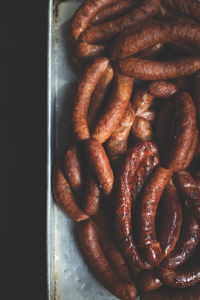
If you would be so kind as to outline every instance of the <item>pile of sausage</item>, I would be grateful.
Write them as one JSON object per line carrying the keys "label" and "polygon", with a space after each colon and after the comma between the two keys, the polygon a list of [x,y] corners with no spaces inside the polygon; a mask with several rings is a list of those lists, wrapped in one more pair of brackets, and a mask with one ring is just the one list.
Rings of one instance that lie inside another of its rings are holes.
{"label": "pile of sausage", "polygon": [[139,294],[141,300],[180,299],[195,300],[200,299],[200,259],[199,255],[200,239],[200,139],[199,133],[200,111],[200,24],[200,1],[194,0],[85,0],[72,17],[71,28],[72,59],[80,74],[72,105],[71,116],[71,137],[54,165],[52,186],[55,199],[60,208],[73,220],[79,223],[79,235],[82,252],[95,276],[116,297],[123,300],[134,300]]}

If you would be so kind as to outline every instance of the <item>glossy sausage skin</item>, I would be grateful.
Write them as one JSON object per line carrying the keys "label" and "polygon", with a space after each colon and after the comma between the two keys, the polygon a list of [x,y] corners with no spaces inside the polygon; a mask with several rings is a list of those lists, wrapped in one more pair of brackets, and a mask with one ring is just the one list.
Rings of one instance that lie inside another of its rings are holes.
{"label": "glossy sausage skin", "polygon": [[109,291],[118,298],[124,300],[133,300],[137,297],[137,292],[136,287],[126,282],[118,277],[106,258],[99,243],[98,237],[94,225],[90,219],[88,219],[81,223],[79,227],[79,235],[80,241],[84,256],[93,272],[97,278],[105,287]]}
{"label": "glossy sausage skin", "polygon": [[155,270],[142,270],[140,274],[139,275],[138,282],[140,290],[145,291],[151,291],[155,290],[159,288],[163,285],[160,280],[159,280],[155,274]]}
{"label": "glossy sausage skin", "polygon": [[161,206],[162,214],[160,228],[158,237],[164,256],[168,255],[175,247],[180,235],[180,233],[182,222],[182,207],[177,189],[173,183],[172,179],[171,179],[168,184],[161,198]]}
{"label": "glossy sausage skin", "polygon": [[136,116],[134,120],[133,124],[131,128],[131,131],[133,139],[134,144],[136,144],[139,142],[147,140],[153,140],[153,132],[150,124],[148,120],[140,116]]}
{"label": "glossy sausage skin", "polygon": [[84,73],[79,80],[73,103],[72,104],[72,112],[71,116],[72,134],[73,138],[78,142],[81,142],[89,138],[90,138],[90,134],[87,120],[87,116],[90,102],[92,94],[99,80],[103,74],[110,60],[104,57],[98,58],[92,63],[87,67]]}
{"label": "glossy sausage skin", "polygon": [[74,196],[72,191],[69,185],[64,176],[63,170],[62,169],[61,158],[59,157],[56,162],[54,166],[53,173],[52,184],[53,190],[53,194],[57,203],[62,210],[63,210],[65,214],[73,220],[79,222],[88,218],[90,217],[84,212],[83,212],[79,204]]}
{"label": "glossy sausage skin", "polygon": [[111,135],[116,128],[122,118],[125,111],[128,105],[131,96],[133,85],[134,79],[121,75],[117,71],[115,72],[113,89],[111,95],[103,112],[101,115],[99,120],[93,131],[92,137],[99,141],[100,143],[104,143]]}
{"label": "glossy sausage skin", "polygon": [[165,163],[165,167],[175,172],[179,171],[185,167],[185,161],[191,148],[196,132],[196,111],[194,103],[190,95],[186,92],[181,91],[176,94],[174,101],[175,106],[177,115],[176,127],[175,136],[173,140],[166,158]]}
{"label": "glossy sausage skin", "polygon": [[136,267],[141,269],[146,268],[151,268],[151,265],[144,260],[140,254],[138,249],[133,238],[131,224],[131,200],[132,182],[137,170],[142,162],[150,155],[158,155],[158,151],[155,143],[149,141],[145,141],[136,145],[128,150],[121,163],[118,170],[115,183],[114,195],[115,199],[115,207],[114,218],[115,222],[116,234],[119,240],[120,245],[130,264]]}
{"label": "glossy sausage skin", "polygon": [[89,27],[82,32],[80,36],[80,40],[93,44],[100,44],[109,42],[115,38],[128,27],[132,25],[138,26],[138,24],[150,19],[155,15],[158,10],[160,4],[160,0],[144,0],[140,3],[134,9],[130,11],[126,14],[116,19],[100,24]]}
{"label": "glossy sausage skin", "polygon": [[163,257],[161,246],[157,239],[156,235],[155,224],[155,218],[158,205],[160,199],[168,183],[172,176],[172,172],[159,166],[157,166],[154,170],[144,186],[141,194],[137,212],[137,230],[139,243],[145,257],[149,263],[156,266],[160,263]]}
{"label": "glossy sausage skin", "polygon": [[100,186],[105,194],[109,194],[111,193],[113,188],[114,178],[113,172],[111,168],[109,160],[103,147],[97,140],[90,138],[92,139],[88,139],[85,143],[85,155],[90,165],[90,166],[97,178]]}

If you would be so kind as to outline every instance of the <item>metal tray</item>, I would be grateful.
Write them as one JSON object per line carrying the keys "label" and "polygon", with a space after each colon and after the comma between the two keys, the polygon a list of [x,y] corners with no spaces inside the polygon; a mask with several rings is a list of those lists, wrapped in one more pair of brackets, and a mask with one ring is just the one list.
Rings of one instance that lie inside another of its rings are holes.
{"label": "metal tray", "polygon": [[95,278],[89,269],[82,255],[79,243],[77,223],[68,218],[55,203],[52,195],[51,182],[52,167],[57,157],[65,145],[69,134],[69,117],[71,104],[77,79],[77,75],[73,69],[69,55],[70,45],[69,39],[67,39],[69,28],[70,19],[75,11],[81,3],[81,1],[67,1],[63,2],[58,5],[54,5],[52,0],[49,1],[49,28],[48,51],[48,118],[47,131],[48,135],[47,144],[47,257],[48,279],[48,300],[113,300],[117,298],[109,293]]}

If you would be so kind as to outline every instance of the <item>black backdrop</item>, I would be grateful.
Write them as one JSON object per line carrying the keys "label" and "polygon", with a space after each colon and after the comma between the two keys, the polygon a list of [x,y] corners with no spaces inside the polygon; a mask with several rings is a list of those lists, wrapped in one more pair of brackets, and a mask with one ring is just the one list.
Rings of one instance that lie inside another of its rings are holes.
{"label": "black backdrop", "polygon": [[46,261],[46,139],[47,85],[47,32],[48,0],[11,0],[1,1],[0,20],[0,140],[0,270],[0,300],[47,300]]}

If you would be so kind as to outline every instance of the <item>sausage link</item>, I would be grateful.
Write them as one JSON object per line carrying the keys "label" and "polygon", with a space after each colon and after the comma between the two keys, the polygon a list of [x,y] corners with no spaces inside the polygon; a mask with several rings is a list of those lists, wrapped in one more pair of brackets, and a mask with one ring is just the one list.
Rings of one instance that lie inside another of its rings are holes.
{"label": "sausage link", "polygon": [[198,138],[196,148],[194,153],[193,160],[196,162],[200,162],[200,133],[198,133]]}
{"label": "sausage link", "polygon": [[103,252],[100,245],[94,225],[90,219],[83,221],[79,227],[79,236],[82,249],[85,257],[89,265],[93,272],[100,282],[104,285],[106,289],[118,298],[122,300],[134,300],[137,295],[137,288],[133,285],[129,284],[117,276],[113,269],[110,265]]}
{"label": "sausage link", "polygon": [[84,181],[83,177],[82,166],[80,151],[76,142],[72,139],[71,138],[68,142],[64,152],[63,159],[63,169],[65,177],[70,186],[74,191],[80,195],[82,193]]}
{"label": "sausage link", "polygon": [[130,131],[132,125],[135,117],[133,109],[131,104],[130,101],[121,120],[116,128],[110,137],[106,142],[106,148],[110,163],[113,170],[116,171],[121,159],[122,159],[122,155],[127,151],[128,147],[128,138]]}
{"label": "sausage link", "polygon": [[86,184],[84,193],[82,206],[84,211],[89,215],[93,215],[97,213],[99,210],[101,206],[102,198],[102,193],[100,189],[99,184],[91,169],[88,167]]}
{"label": "sausage link", "polygon": [[144,255],[148,262],[153,265],[158,265],[161,261],[163,257],[162,250],[160,244],[157,239],[156,235],[155,224],[155,218],[158,205],[160,199],[168,183],[172,176],[172,172],[163,168],[158,166],[155,169],[151,175],[148,179],[145,185],[141,194],[137,212],[137,225],[138,229],[137,231],[138,235],[138,239]]}
{"label": "sausage link", "polygon": [[177,118],[175,137],[173,140],[166,158],[165,163],[165,167],[175,172],[179,171],[185,167],[185,163],[196,133],[196,111],[194,103],[190,95],[186,92],[181,91],[176,94],[174,101],[176,110]]}
{"label": "sausage link", "polygon": [[74,196],[72,191],[69,185],[64,176],[64,174],[62,170],[61,158],[58,158],[54,166],[53,171],[53,177],[52,181],[53,193],[54,196],[56,201],[61,209],[63,210],[65,214],[73,220],[78,222],[86,219],[90,217],[88,215],[82,211],[79,204]]}
{"label": "sausage link", "polygon": [[100,45],[93,44],[89,44],[85,42],[81,41],[76,41],[74,47],[74,51],[78,58],[84,61],[88,62],[100,56],[106,56],[106,55],[108,51],[108,44]]}
{"label": "sausage link", "polygon": [[172,179],[171,179],[168,184],[162,196],[160,201],[161,203],[161,208],[162,214],[160,228],[158,236],[158,239],[160,243],[164,256],[168,255],[175,247],[180,235],[180,231],[182,223],[182,207],[177,189],[173,183]]}
{"label": "sausage link", "polygon": [[155,45],[154,45],[143,50],[142,50],[136,54],[136,57],[143,59],[149,59],[153,60],[157,58],[162,53],[164,48],[164,44],[160,43],[159,43]]}
{"label": "sausage link", "polygon": [[73,103],[72,104],[72,117],[71,115],[72,133],[73,137],[76,141],[80,142],[90,138],[89,128],[88,127],[87,116],[91,97],[96,85],[106,69],[109,62],[109,58],[101,57],[96,59],[93,63],[89,64],[84,73],[79,80]]}
{"label": "sausage link", "polygon": [[159,280],[155,274],[155,270],[142,270],[140,274],[139,275],[138,282],[140,290],[145,291],[151,291],[155,290],[159,288],[163,285],[160,280]]}
{"label": "sausage link", "polygon": [[138,24],[150,19],[155,15],[158,10],[160,4],[160,0],[145,0],[141,2],[143,3],[139,3],[136,8],[135,8],[126,14],[116,19],[100,24],[88,27],[80,34],[80,39],[88,43],[95,44],[100,44],[104,43],[109,42],[115,38],[128,27],[132,25]]}
{"label": "sausage link", "polygon": [[104,143],[111,135],[116,128],[122,118],[126,108],[127,108],[131,96],[133,85],[134,79],[118,74],[118,72],[115,72],[113,89],[111,95],[103,112],[97,124],[94,129],[92,137],[99,141],[100,143]]}
{"label": "sausage link", "polygon": [[192,161],[194,157],[195,152],[197,148],[198,140],[198,129],[196,129],[196,131],[193,142],[190,149],[186,159],[185,163],[183,167],[183,169],[185,169],[189,166]]}
{"label": "sausage link", "polygon": [[199,123],[200,121],[200,70],[196,72],[193,79],[193,89],[194,101],[196,108],[197,116]]}
{"label": "sausage link", "polygon": [[119,71],[122,75],[143,80],[166,80],[182,76],[186,76],[191,75],[200,69],[200,56],[192,57],[187,57],[176,59],[169,60],[165,61],[154,61],[136,58],[137,57],[132,57],[121,60],[117,62],[117,66]]}
{"label": "sausage link", "polygon": [[115,222],[116,234],[119,240],[119,243],[123,251],[126,256],[129,263],[137,268],[141,269],[146,268],[151,268],[151,265],[144,260],[140,254],[137,246],[133,238],[131,224],[131,198],[132,182],[138,168],[143,161],[150,155],[158,155],[158,151],[155,143],[149,141],[145,141],[136,145],[136,146],[129,149],[126,153],[119,167],[116,178],[115,185],[114,193],[115,201],[115,207],[114,218]]}
{"label": "sausage link", "polygon": [[185,91],[191,94],[192,88],[192,78],[190,77],[183,76],[181,77],[172,79],[171,81],[176,84],[179,88],[179,90],[184,91]]}
{"label": "sausage link", "polygon": [[103,230],[108,235],[114,240],[117,241],[114,225],[113,218],[108,212],[108,211],[102,208],[94,215],[91,215],[91,218],[95,224]]}
{"label": "sausage link", "polygon": [[114,180],[113,172],[111,168],[109,160],[103,147],[98,141],[92,138],[88,139],[85,143],[85,155],[92,169],[98,180],[100,187],[103,190],[105,194],[109,194],[112,192]]}
{"label": "sausage link", "polygon": [[152,125],[154,124],[157,117],[157,113],[158,114],[156,110],[154,109],[149,109],[140,114],[140,117],[142,117],[148,120],[151,125]]}
{"label": "sausage link", "polygon": [[132,138],[133,136],[133,141],[136,145],[139,142],[147,140],[153,140],[153,132],[150,124],[148,120],[140,116],[136,116],[134,120],[133,124],[131,128]]}
{"label": "sausage link", "polygon": [[114,70],[111,64],[108,64],[108,65],[104,73],[97,84],[91,98],[90,104],[88,112],[88,124],[90,131],[91,133],[95,124],[96,124],[99,117],[101,113],[102,112],[109,93],[114,74]]}

